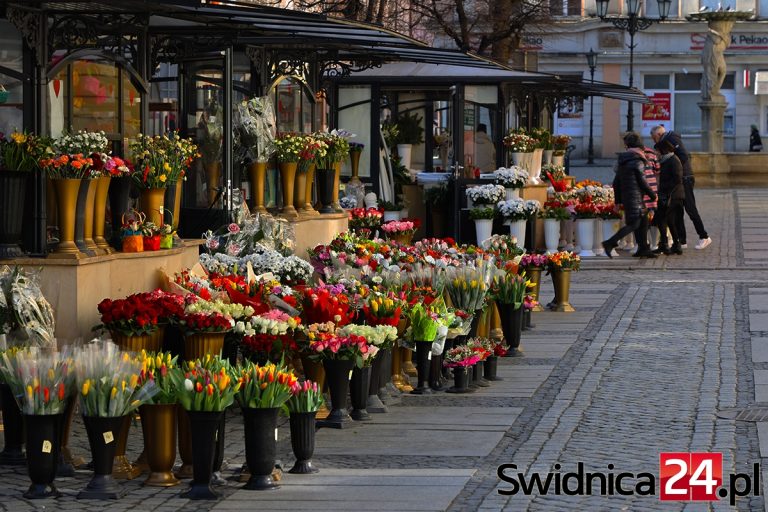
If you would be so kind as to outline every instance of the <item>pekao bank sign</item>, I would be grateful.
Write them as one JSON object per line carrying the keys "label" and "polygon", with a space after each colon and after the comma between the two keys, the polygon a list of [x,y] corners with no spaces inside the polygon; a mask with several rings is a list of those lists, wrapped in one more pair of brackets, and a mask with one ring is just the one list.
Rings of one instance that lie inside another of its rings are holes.
{"label": "pekao bank sign", "polygon": [[[731,43],[727,50],[768,50],[768,34],[760,33],[746,33],[744,34],[731,34]],[[706,38],[706,34],[702,33],[692,33],[690,37],[691,41],[690,50],[699,50],[703,49]]]}

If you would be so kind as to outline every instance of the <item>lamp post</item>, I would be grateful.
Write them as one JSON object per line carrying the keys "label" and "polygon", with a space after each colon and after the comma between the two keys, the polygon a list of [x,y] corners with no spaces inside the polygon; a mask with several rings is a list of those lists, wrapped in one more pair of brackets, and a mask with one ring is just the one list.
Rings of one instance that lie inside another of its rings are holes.
{"label": "lamp post", "polygon": [[[593,120],[594,98],[593,94],[590,98],[590,108],[589,131],[588,156],[587,164],[594,164],[593,130]],[[590,72],[591,82],[594,83],[594,75],[597,62],[597,58],[598,54],[591,48],[589,52],[586,55],[587,62]]]}
{"label": "lamp post", "polygon": [[[671,7],[672,0],[657,0],[659,12],[659,19],[648,18],[639,16],[641,5],[641,0],[626,0],[628,16],[624,17],[618,16],[607,16],[608,10],[609,0],[596,0],[597,10],[597,14],[601,21],[612,23],[614,27],[628,32],[630,36],[630,43],[628,47],[630,51],[629,72],[629,87],[633,87],[633,78],[634,50],[635,46],[634,39],[635,34],[648,28],[655,23],[663,21],[667,18]],[[628,102],[627,121],[627,131],[633,131],[633,102]]]}

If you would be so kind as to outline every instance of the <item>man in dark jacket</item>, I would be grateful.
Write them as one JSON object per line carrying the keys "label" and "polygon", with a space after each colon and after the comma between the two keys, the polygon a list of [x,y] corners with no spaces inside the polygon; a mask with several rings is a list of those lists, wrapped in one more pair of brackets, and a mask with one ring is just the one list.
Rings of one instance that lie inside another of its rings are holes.
{"label": "man in dark jacket", "polygon": [[622,204],[625,212],[625,225],[610,238],[602,243],[604,249],[609,258],[621,238],[634,231],[638,249],[635,257],[656,258],[655,254],[650,251],[646,237],[647,225],[643,220],[647,214],[644,203],[643,194],[647,195],[652,201],[656,201],[656,195],[644,178],[644,171],[646,163],[642,140],[636,132],[628,132],[624,137],[624,143],[627,151],[619,155],[617,172],[613,184],[616,204]]}
{"label": "man in dark jacket", "polygon": [[[670,142],[675,149],[675,154],[683,165],[683,185],[685,192],[684,208],[693,223],[699,238],[696,249],[703,249],[707,247],[711,244],[711,240],[707,233],[697,208],[694,193],[694,187],[695,181],[692,169],[689,153],[683,144],[679,135],[673,131],[667,132],[664,126],[660,125],[651,128],[651,136],[655,143],[666,141]],[[685,226],[683,217],[681,215],[678,225],[678,232],[683,249],[687,247]]]}

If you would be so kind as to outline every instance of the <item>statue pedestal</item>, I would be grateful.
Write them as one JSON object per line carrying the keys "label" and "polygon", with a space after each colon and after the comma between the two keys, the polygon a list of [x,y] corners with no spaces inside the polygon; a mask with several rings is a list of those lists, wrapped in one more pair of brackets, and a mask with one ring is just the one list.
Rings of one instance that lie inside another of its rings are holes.
{"label": "statue pedestal", "polygon": [[725,101],[712,100],[697,103],[701,110],[702,128],[702,152],[715,153],[722,153],[724,148],[723,139],[724,113],[728,105]]}

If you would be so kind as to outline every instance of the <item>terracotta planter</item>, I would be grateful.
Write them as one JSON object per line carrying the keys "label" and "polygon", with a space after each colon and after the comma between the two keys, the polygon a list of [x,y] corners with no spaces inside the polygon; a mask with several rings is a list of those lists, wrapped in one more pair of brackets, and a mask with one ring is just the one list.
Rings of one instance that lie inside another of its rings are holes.
{"label": "terracotta planter", "polygon": [[[94,181],[90,179],[81,179],[77,197],[75,217],[75,242],[80,252],[88,256],[95,256],[96,254],[92,249],[88,247],[85,241],[85,234],[86,214],[88,207],[89,194],[93,185],[95,185]],[[92,223],[92,217],[93,201],[91,199],[90,209],[91,211],[89,216]]]}
{"label": "terracotta planter", "polygon": [[60,241],[54,252],[51,256],[55,257],[74,258],[80,258],[84,256],[80,251],[75,243],[75,220],[77,208],[77,199],[81,180],[77,179],[60,178],[52,180],[54,188],[56,192],[58,217],[59,221],[59,235]]}
{"label": "terracotta planter", "polygon": [[106,219],[106,206],[111,179],[111,177],[101,177],[96,179],[96,186],[93,216],[93,238],[98,250],[105,254],[113,253],[113,250],[107,241],[104,236]]}
{"label": "terracotta planter", "polygon": [[222,170],[222,163],[218,161],[216,162],[212,162],[205,165],[206,179],[207,186],[208,204],[209,207],[213,205],[217,198],[219,192]]}
{"label": "terracotta planter", "polygon": [[359,165],[362,151],[355,151],[350,153],[351,176],[350,183],[361,183],[361,180],[359,178]]}
{"label": "terracotta planter", "polygon": [[112,339],[121,350],[129,352],[140,352],[144,350],[148,352],[152,351],[155,352],[162,350],[164,334],[164,328],[160,327],[154,332],[150,334],[137,336],[127,336],[115,331],[110,331]]}
{"label": "terracotta planter", "polygon": [[285,218],[291,220],[297,219],[299,215],[294,206],[294,191],[297,169],[297,162],[280,162],[279,167],[281,180],[282,192],[283,206],[280,214]]}
{"label": "terracotta planter", "polygon": [[172,470],[176,457],[177,427],[177,404],[145,404],[140,407],[140,411],[146,458],[150,473],[144,484],[148,486],[163,487],[175,486],[180,482],[173,475]]}
{"label": "terracotta planter", "polygon": [[127,444],[129,432],[131,425],[131,416],[127,415],[122,418],[123,423],[119,430],[119,434],[115,435],[116,445],[115,450],[114,463],[112,471],[112,476],[117,479],[130,480],[134,479],[141,475],[141,470],[129,461],[126,455]]}
{"label": "terracotta planter", "polygon": [[20,171],[0,170],[0,259],[20,258],[23,254],[19,245],[21,241],[27,178],[29,173]]}
{"label": "terracotta planter", "polygon": [[306,183],[304,201],[304,205],[303,205],[300,213],[310,216],[319,215],[319,211],[315,210],[312,204],[312,190],[315,180],[316,168],[315,164],[311,164],[306,174]]}
{"label": "terracotta planter", "polygon": [[335,212],[344,212],[340,205],[339,200],[340,177],[341,173],[341,162],[336,162],[333,164],[334,172],[334,177],[332,195],[332,205]]}
{"label": "terracotta planter", "polygon": [[[525,271],[528,278],[534,285],[529,294],[538,302],[539,298],[541,282],[541,274],[543,269],[539,267],[526,267]],[[540,304],[537,304],[533,310],[536,311],[542,311],[543,309]]]}
{"label": "terracotta planter", "polygon": [[165,194],[165,188],[155,188],[153,189],[146,189],[142,190],[140,200],[140,211],[146,214],[147,220],[152,222],[159,226],[162,225],[163,217]]}
{"label": "terracotta planter", "polygon": [[203,359],[207,354],[211,354],[212,356],[221,354],[224,344],[225,332],[211,332],[209,333],[198,333],[185,335],[184,340],[184,356],[187,361],[193,361],[199,359]]}
{"label": "terracotta planter", "polygon": [[307,180],[307,171],[302,171],[298,170],[295,174],[294,187],[294,207],[299,214],[302,214],[305,207]]}
{"label": "terracotta planter", "polygon": [[177,229],[179,224],[181,203],[183,186],[183,182],[181,179],[174,184],[170,184],[166,189],[165,196],[164,224],[172,224],[173,231]]}
{"label": "terracotta planter", "polygon": [[98,255],[106,253],[98,247],[94,239],[94,227],[96,194],[98,187],[98,179],[88,179],[89,185],[85,205],[83,231],[84,237],[84,242],[88,252]]}
{"label": "terracotta planter", "polygon": [[253,197],[254,211],[260,214],[264,214],[268,213],[265,204],[265,188],[266,178],[267,162],[254,162],[249,165],[248,169],[251,189]]}
{"label": "terracotta planter", "polygon": [[562,269],[551,272],[555,293],[555,297],[550,308],[551,310],[559,312],[571,312],[576,311],[569,302],[569,298],[571,275],[571,269]]}

